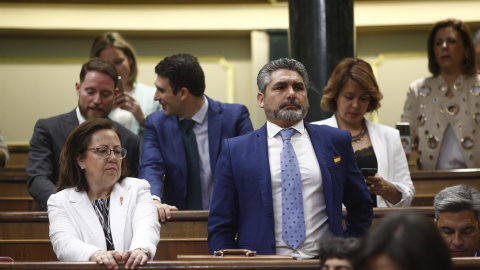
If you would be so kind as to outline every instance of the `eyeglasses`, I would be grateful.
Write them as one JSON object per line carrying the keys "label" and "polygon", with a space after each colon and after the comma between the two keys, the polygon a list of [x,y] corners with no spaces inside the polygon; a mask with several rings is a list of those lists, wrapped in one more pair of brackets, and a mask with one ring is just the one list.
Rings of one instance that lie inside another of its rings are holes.
{"label": "eyeglasses", "polygon": [[120,159],[126,158],[125,157],[127,153],[127,150],[123,148],[110,149],[106,147],[100,147],[98,148],[87,148],[86,150],[96,151],[95,152],[95,153],[99,158],[106,159],[109,157],[112,152],[113,151],[115,158]]}

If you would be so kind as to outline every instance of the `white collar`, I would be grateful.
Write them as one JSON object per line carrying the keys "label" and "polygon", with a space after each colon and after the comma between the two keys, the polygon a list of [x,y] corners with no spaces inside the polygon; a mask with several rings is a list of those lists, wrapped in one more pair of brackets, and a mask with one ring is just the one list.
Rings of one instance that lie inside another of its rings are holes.
{"label": "white collar", "polygon": [[[283,128],[282,128],[275,124],[269,121],[267,121],[267,136],[270,138],[272,138],[276,136]],[[303,120],[300,120],[300,121],[289,127],[295,129],[298,133],[302,134],[305,132],[305,128]]]}

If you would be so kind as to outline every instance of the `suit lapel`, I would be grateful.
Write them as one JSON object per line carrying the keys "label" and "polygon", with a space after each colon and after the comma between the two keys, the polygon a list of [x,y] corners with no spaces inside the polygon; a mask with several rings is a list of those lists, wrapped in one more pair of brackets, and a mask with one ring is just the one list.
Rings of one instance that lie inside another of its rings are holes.
{"label": "suit lapel", "polygon": [[328,164],[329,158],[333,160],[334,157],[330,157],[325,156],[325,149],[323,141],[321,139],[321,135],[316,127],[305,122],[305,127],[308,133],[316,156],[321,170],[322,182],[323,190],[327,212],[333,207],[333,197],[332,195],[333,191],[332,182],[332,178],[326,164]]}
{"label": "suit lapel", "polygon": [[102,248],[102,250],[107,250],[105,236],[98,217],[86,193],[87,192],[76,192],[72,189],[69,195],[72,205],[79,217],[81,217],[86,225],[81,229],[84,231],[89,230],[90,234],[94,238],[97,243],[97,246]]}
{"label": "suit lapel", "polygon": [[127,218],[127,211],[129,208],[131,203],[131,196],[128,190],[131,187],[128,185],[124,188],[117,182],[111,192],[110,199],[110,224],[112,236],[116,251],[117,250],[124,250],[129,247],[124,248],[124,235],[125,225]]}
{"label": "suit lapel", "polygon": [[78,119],[76,113],[76,109],[74,109],[74,110],[68,113],[63,115],[61,118],[63,122],[61,128],[60,126],[62,134],[65,139],[65,142],[68,137],[69,137],[71,133],[79,124]]}
{"label": "suit lapel", "polygon": [[261,129],[254,131],[255,141],[255,147],[254,152],[256,156],[256,163],[257,179],[259,184],[262,201],[272,228],[274,227],[273,205],[272,198],[271,178],[268,155],[268,145],[267,138],[266,123]]}
{"label": "suit lapel", "polygon": [[213,174],[216,165],[217,159],[218,154],[219,156],[219,151],[221,140],[221,130],[223,117],[221,108],[219,106],[216,102],[207,97],[209,103],[208,110],[208,132],[209,150],[211,169]]}

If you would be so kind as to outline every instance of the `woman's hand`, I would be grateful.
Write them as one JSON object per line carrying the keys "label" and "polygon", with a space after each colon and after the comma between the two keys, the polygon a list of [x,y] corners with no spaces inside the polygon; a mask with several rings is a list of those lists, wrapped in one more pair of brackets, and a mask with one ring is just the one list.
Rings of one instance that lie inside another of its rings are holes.
{"label": "woman's hand", "polygon": [[144,126],[145,118],[145,116],[141,108],[139,103],[133,96],[126,92],[122,92],[124,93],[120,93],[115,97],[114,108],[120,108],[129,111],[134,115],[135,119],[139,122],[141,126]]}
{"label": "woman's hand", "polygon": [[108,269],[112,269],[112,268],[116,270],[118,269],[118,264],[123,264],[124,260],[122,254],[117,251],[101,251],[101,250],[96,252],[91,256],[90,261],[93,261],[101,265],[105,265]]}
{"label": "woman's hand", "polygon": [[367,184],[370,193],[375,195],[379,195],[383,197],[389,202],[393,204],[397,204],[401,199],[402,195],[395,187],[391,182],[387,181],[377,173],[375,176],[368,176],[365,180]]}
{"label": "woman's hand", "polygon": [[134,269],[139,265],[145,265],[145,264],[148,260],[149,259],[147,254],[140,249],[136,249],[134,250],[128,250],[123,253],[123,257],[126,261],[125,265],[125,269]]}

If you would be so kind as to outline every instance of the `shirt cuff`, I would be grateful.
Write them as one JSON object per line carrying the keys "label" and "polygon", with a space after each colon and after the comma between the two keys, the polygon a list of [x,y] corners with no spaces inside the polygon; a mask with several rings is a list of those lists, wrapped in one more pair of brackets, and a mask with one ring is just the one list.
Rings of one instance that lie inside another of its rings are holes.
{"label": "shirt cuff", "polygon": [[155,195],[152,195],[152,199],[155,200],[159,201],[161,203],[162,202],[159,196]]}

